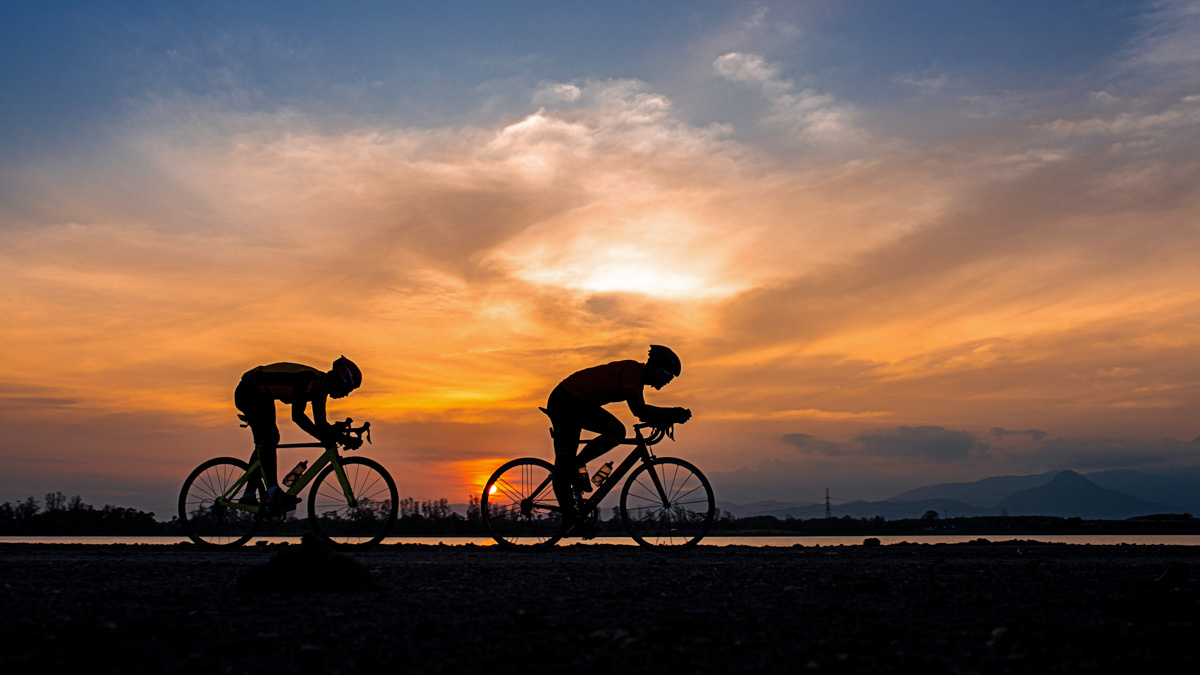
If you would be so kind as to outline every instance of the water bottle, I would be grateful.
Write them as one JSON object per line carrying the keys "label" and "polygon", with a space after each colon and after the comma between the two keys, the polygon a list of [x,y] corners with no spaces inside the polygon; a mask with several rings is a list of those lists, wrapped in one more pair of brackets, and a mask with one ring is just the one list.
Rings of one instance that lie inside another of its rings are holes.
{"label": "water bottle", "polygon": [[595,486],[599,487],[607,477],[611,474],[613,466],[613,462],[610,461],[603,465],[592,478],[592,482]]}
{"label": "water bottle", "polygon": [[283,485],[290,488],[303,474],[308,464],[307,459],[297,464],[282,480]]}

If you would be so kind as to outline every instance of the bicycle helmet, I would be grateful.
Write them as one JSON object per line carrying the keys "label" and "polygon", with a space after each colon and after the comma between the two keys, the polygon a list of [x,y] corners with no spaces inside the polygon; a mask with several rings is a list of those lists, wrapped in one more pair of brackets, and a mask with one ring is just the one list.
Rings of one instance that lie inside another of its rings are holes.
{"label": "bicycle helmet", "polygon": [[332,372],[339,376],[347,388],[347,391],[351,391],[361,386],[362,382],[362,374],[360,369],[351,361],[343,355],[333,362],[332,367]]}
{"label": "bicycle helmet", "polygon": [[649,351],[649,356],[646,364],[660,368],[673,376],[678,377],[681,373],[681,362],[678,356],[670,349],[664,346],[658,345],[651,345]]}

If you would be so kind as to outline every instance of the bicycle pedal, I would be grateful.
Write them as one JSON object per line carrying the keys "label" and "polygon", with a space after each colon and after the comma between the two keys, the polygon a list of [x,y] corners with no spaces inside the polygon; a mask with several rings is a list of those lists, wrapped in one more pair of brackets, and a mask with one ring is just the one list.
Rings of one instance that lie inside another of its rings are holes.
{"label": "bicycle pedal", "polygon": [[595,538],[601,529],[594,524],[583,522],[579,522],[567,529],[564,536],[571,537],[578,537],[584,540],[590,540]]}
{"label": "bicycle pedal", "polygon": [[297,505],[293,504],[287,505],[277,505],[265,504],[260,507],[264,518],[268,519],[273,518],[278,518],[282,519],[287,514],[297,510]]}

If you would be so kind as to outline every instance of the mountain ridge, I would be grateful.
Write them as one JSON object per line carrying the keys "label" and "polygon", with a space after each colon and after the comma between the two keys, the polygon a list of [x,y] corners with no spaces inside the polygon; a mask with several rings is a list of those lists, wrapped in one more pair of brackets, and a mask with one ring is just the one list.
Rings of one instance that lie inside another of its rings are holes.
{"label": "mountain ridge", "polygon": [[[930,509],[945,517],[1004,515],[1039,515],[1101,519],[1119,519],[1156,513],[1200,513],[1200,469],[1179,469],[1163,475],[1126,469],[1116,469],[1083,474],[1069,469],[1022,476],[994,476],[971,482],[933,484],[911,489],[881,501],[856,500],[831,504],[833,516],[869,517],[882,516],[887,519],[918,518]],[[780,518],[819,518],[825,516],[824,502],[767,500],[748,504],[718,502],[720,509],[737,517],[771,515]]]}
{"label": "mountain ridge", "polygon": [[1049,483],[1016,492],[997,503],[994,508],[1010,515],[1083,516],[1106,519],[1130,517],[1164,512],[1171,509],[1163,505],[1145,501],[1122,492],[1101,487],[1075,471],[1065,470],[1057,473]]}

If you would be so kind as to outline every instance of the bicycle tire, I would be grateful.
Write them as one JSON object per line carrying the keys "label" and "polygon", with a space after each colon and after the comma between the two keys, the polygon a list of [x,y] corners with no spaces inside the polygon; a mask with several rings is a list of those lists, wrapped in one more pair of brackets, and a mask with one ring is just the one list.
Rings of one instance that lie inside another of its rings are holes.
{"label": "bicycle tire", "polygon": [[558,502],[549,479],[553,473],[553,465],[539,458],[520,458],[506,463],[496,470],[485,484],[481,500],[481,515],[487,530],[500,546],[515,550],[539,550],[553,547],[562,537],[562,520],[558,512]]}
{"label": "bicycle tire", "polygon": [[[620,514],[628,532],[638,544],[656,550],[679,550],[696,545],[705,535],[712,525],[716,508],[712,488],[705,476],[693,464],[677,458],[656,458],[648,464],[643,463],[634,470],[623,487],[620,500]],[[665,504],[649,473],[651,465],[655,470],[666,494]]]}
{"label": "bicycle tire", "polygon": [[204,462],[191,472],[182,486],[178,503],[178,515],[184,531],[193,542],[209,547],[232,548],[243,545],[255,535],[262,523],[261,511],[251,512],[222,506],[216,503],[216,498],[228,491],[233,484],[244,476],[250,466],[244,460],[228,457],[219,457]]}
{"label": "bicycle tire", "polygon": [[321,539],[336,548],[346,550],[360,550],[377,545],[391,530],[397,518],[398,492],[394,480],[384,467],[374,460],[360,457],[340,458],[353,494],[353,504],[347,499],[337,478],[332,465],[326,467],[313,482],[308,499],[309,528]]}

